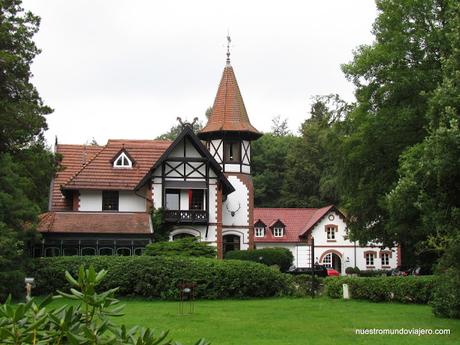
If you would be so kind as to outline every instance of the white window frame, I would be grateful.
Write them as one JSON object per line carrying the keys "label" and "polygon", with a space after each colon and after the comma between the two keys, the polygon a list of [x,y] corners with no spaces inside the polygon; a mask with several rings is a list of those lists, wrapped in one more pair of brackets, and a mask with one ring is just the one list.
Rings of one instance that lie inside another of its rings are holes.
{"label": "white window frame", "polygon": [[265,235],[265,228],[263,227],[255,227],[255,237],[264,237]]}
{"label": "white window frame", "polygon": [[[132,168],[132,162],[124,152],[123,152],[114,160],[113,167],[116,168]],[[120,165],[117,163],[121,162],[121,164]]]}
{"label": "white window frame", "polygon": [[381,253],[381,262],[382,266],[389,266],[390,264],[390,255],[387,253]]}
{"label": "white window frame", "polygon": [[327,227],[327,240],[333,240],[337,239],[335,237],[336,228],[334,227]]}
{"label": "white window frame", "polygon": [[283,237],[284,235],[284,227],[283,227],[278,226],[273,228],[273,236],[276,237]]}
{"label": "white window frame", "polygon": [[366,253],[365,260],[366,258],[366,266],[374,266],[374,263],[375,257],[374,253]]}
{"label": "white window frame", "polygon": [[322,260],[322,263],[325,267],[332,268],[332,253],[329,253],[325,255]]}

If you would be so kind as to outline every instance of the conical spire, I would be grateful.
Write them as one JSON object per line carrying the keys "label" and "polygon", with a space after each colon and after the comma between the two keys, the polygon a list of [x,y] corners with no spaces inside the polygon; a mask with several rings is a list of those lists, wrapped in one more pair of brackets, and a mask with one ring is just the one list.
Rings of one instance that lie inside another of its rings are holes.
{"label": "conical spire", "polygon": [[256,139],[262,135],[250,122],[236,79],[233,69],[228,60],[223,73],[214,103],[212,112],[205,127],[199,132],[199,138],[204,139],[221,136],[223,132],[234,132],[243,138]]}

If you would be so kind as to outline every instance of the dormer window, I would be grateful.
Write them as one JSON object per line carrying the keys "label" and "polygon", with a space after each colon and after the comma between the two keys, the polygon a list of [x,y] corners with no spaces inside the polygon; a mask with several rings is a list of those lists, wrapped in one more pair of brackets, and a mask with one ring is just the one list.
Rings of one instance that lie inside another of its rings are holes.
{"label": "dormer window", "polygon": [[256,227],[255,230],[255,237],[264,237],[265,235],[265,228],[263,227]]}
{"label": "dormer window", "polygon": [[273,237],[283,237],[285,233],[285,225],[282,221],[278,219],[271,224],[270,227],[272,230]]}
{"label": "dormer window", "polygon": [[132,168],[132,162],[125,152],[121,152],[115,160],[114,159],[113,166],[115,168]]}
{"label": "dormer window", "polygon": [[264,237],[265,235],[265,231],[266,225],[260,220],[258,220],[254,225],[254,231],[255,237]]}
{"label": "dormer window", "polygon": [[276,237],[283,237],[284,235],[284,227],[274,227],[273,230],[273,236]]}

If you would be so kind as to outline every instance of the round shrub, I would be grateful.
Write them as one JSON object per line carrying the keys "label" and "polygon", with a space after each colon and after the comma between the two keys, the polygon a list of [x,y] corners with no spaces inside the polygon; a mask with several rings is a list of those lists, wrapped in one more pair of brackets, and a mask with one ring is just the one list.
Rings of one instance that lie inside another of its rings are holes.
{"label": "round shrub", "polygon": [[233,260],[220,260],[204,258],[174,257],[160,257],[142,256],[138,257],[96,256],[88,257],[66,257],[44,258],[37,259],[34,270],[30,274],[36,278],[36,287],[33,293],[44,294],[53,292],[57,289],[66,291],[69,287],[63,273],[66,269],[75,275],[80,265],[88,266],[93,265],[96,270],[107,269],[108,273],[101,285],[101,290],[119,287],[119,294],[165,299],[179,299],[178,284],[185,282],[192,282],[196,284],[195,294],[197,298],[210,299],[233,298],[266,297],[289,294],[292,288],[290,277],[260,264]]}
{"label": "round shrub", "polygon": [[286,272],[292,265],[294,259],[291,251],[285,248],[262,248],[264,249],[245,250],[235,251],[231,251],[226,254],[225,259],[232,259],[257,262],[264,264],[268,266],[272,266],[277,265],[281,271]]}
{"label": "round shrub", "polygon": [[354,268],[352,267],[346,267],[345,272],[348,276],[349,275],[354,274]]}

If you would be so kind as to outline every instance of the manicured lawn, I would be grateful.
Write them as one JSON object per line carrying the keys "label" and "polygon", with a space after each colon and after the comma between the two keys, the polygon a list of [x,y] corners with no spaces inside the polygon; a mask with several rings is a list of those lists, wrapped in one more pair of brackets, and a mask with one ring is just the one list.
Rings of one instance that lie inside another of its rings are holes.
{"label": "manicured lawn", "polygon": [[[172,302],[124,299],[126,316],[115,319],[130,326],[139,325],[151,327],[160,330],[170,330],[170,334],[175,340],[188,344],[201,337],[211,341],[213,345],[273,345],[338,344],[418,344],[460,344],[460,320],[439,319],[433,316],[429,306],[380,303],[372,303],[361,301],[347,301],[324,298],[312,299],[308,298],[298,299],[281,298],[277,299],[246,300],[200,301],[195,302],[195,313],[191,315],[178,316],[179,302]],[[451,335],[426,335],[422,336],[410,335],[355,335],[355,328],[406,328],[451,329]]]}

